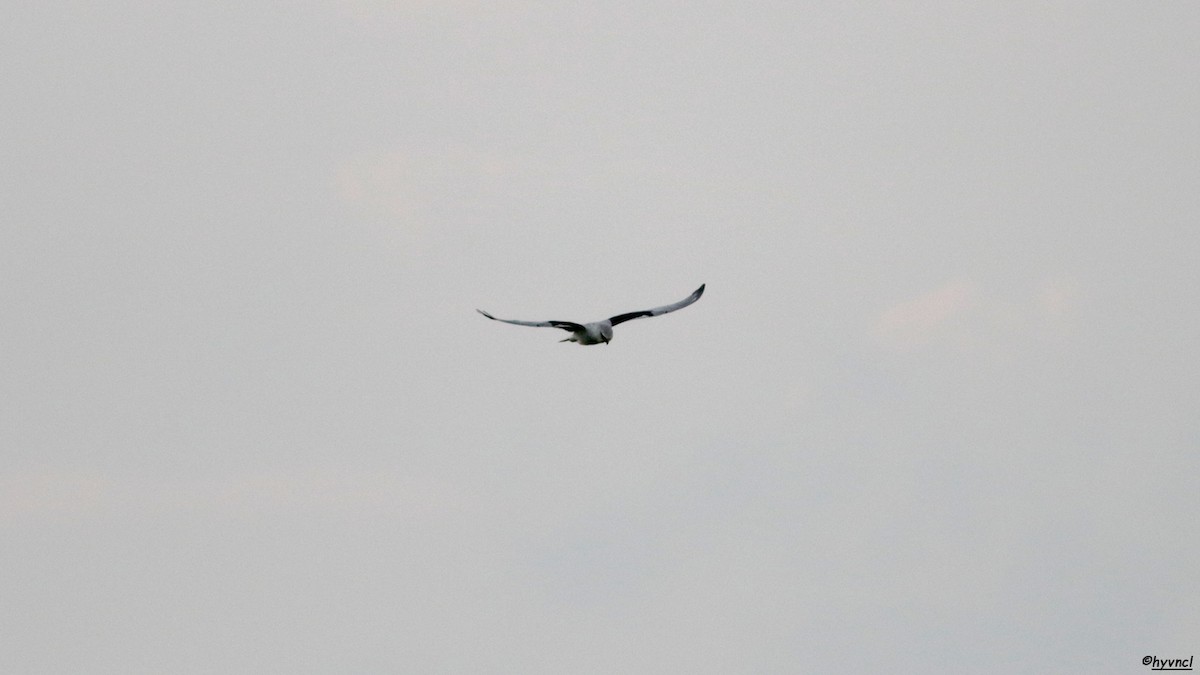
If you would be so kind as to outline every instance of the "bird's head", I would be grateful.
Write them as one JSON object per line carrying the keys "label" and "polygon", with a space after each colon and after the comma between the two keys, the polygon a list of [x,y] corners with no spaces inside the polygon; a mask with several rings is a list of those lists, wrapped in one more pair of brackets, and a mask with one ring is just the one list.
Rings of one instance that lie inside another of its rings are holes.
{"label": "bird's head", "polygon": [[602,341],[606,344],[610,342],[613,336],[613,329],[611,325],[607,325],[606,323],[600,325],[600,333]]}

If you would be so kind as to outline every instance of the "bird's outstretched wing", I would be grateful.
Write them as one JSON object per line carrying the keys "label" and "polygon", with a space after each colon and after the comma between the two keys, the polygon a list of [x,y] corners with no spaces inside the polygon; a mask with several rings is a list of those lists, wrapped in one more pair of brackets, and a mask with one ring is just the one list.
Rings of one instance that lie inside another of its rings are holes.
{"label": "bird's outstretched wing", "polygon": [[610,325],[615,326],[621,323],[635,319],[647,317],[653,317],[672,312],[685,307],[693,303],[699,299],[705,290],[705,285],[703,284],[686,298],[678,302],[671,304],[646,310],[626,313],[614,316],[608,319]]}
{"label": "bird's outstretched wing", "polygon": [[572,332],[581,331],[585,330],[584,326],[578,323],[563,321],[550,321],[536,322],[500,319],[489,314],[482,310],[476,309],[481,314],[490,319],[517,325],[536,327],[551,327],[558,328]]}

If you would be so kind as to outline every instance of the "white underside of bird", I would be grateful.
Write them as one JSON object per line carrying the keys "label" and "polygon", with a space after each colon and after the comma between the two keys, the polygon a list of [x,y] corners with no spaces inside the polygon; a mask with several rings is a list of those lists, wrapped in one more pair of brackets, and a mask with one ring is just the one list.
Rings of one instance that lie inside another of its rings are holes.
{"label": "white underside of bird", "polygon": [[703,284],[686,298],[678,302],[650,309],[616,315],[605,320],[582,324],[574,322],[553,320],[540,322],[500,319],[482,310],[476,310],[489,319],[517,325],[536,327],[553,327],[568,331],[572,334],[559,342],[573,342],[581,345],[608,344],[612,339],[614,326],[631,320],[658,316],[681,309],[697,301],[706,289]]}

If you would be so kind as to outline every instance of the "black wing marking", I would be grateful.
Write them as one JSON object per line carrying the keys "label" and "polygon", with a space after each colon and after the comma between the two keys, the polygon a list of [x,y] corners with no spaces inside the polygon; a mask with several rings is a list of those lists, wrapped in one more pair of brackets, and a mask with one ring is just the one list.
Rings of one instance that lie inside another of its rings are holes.
{"label": "black wing marking", "polygon": [[552,327],[574,332],[586,330],[583,325],[577,323],[564,321],[550,321],[536,322],[513,320],[500,319],[489,314],[482,310],[476,309],[481,314],[490,319],[502,322],[518,325],[536,327]]}
{"label": "black wing marking", "polygon": [[608,320],[610,325],[614,326],[627,321],[639,318],[653,316],[650,310],[644,310],[644,311],[625,313],[612,317]]}
{"label": "black wing marking", "polygon": [[618,315],[612,317],[608,320],[611,326],[615,326],[621,323],[639,318],[659,316],[685,307],[693,303],[699,299],[705,290],[705,284],[703,284],[685,299],[672,304],[641,311],[631,312]]}
{"label": "black wing marking", "polygon": [[563,321],[549,321],[548,323],[553,327],[573,332],[581,332],[586,330],[584,326],[578,323]]}

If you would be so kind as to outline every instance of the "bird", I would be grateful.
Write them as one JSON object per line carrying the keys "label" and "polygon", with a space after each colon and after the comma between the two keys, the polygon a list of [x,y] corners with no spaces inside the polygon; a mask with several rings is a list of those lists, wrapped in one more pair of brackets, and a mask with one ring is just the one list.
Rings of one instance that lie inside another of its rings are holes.
{"label": "bird", "polygon": [[568,331],[572,335],[558,342],[573,342],[583,346],[599,344],[609,344],[613,337],[613,327],[631,320],[658,316],[684,308],[696,302],[705,291],[704,283],[686,298],[675,303],[650,309],[615,315],[605,320],[582,324],[574,322],[553,320],[540,322],[500,319],[480,309],[475,310],[489,319],[522,326],[541,327],[553,327]]}

